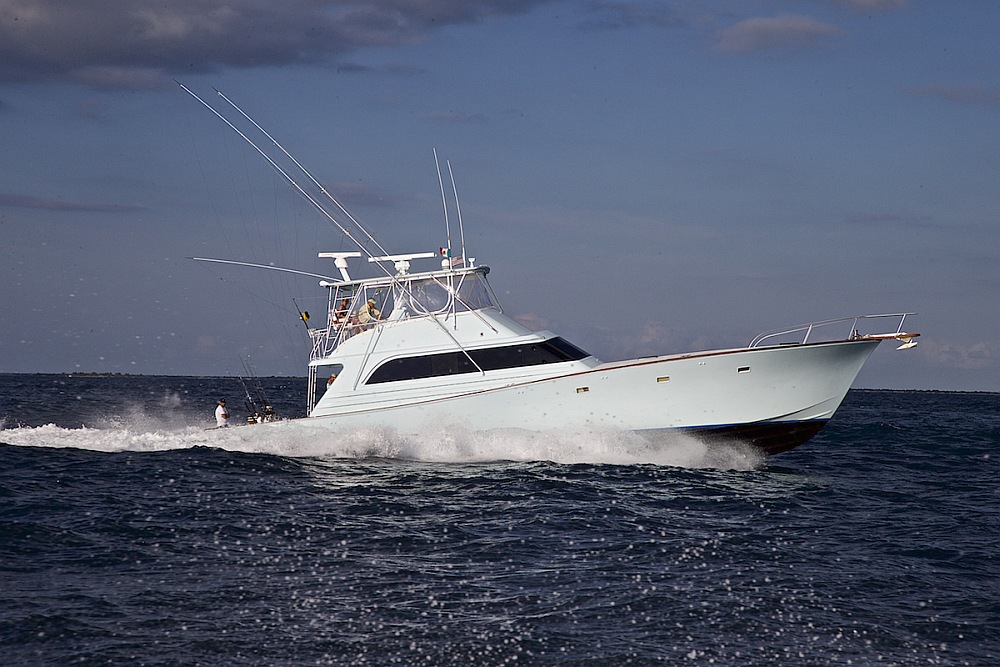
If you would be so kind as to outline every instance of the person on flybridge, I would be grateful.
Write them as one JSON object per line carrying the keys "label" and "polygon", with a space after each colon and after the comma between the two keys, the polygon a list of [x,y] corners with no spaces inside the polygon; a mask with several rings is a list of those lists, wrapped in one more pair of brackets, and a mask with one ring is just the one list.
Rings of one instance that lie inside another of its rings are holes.
{"label": "person on flybridge", "polygon": [[342,328],[347,323],[349,311],[349,303],[348,299],[344,298],[334,312],[334,322],[338,329]]}
{"label": "person on flybridge", "polygon": [[381,318],[381,312],[376,308],[376,303],[374,299],[369,299],[359,310],[357,315],[358,319],[359,329],[363,331],[371,327],[373,322]]}
{"label": "person on flybridge", "polygon": [[225,399],[219,399],[217,409],[216,407],[215,415],[217,422],[217,428],[223,428],[228,427],[229,413],[227,408]]}

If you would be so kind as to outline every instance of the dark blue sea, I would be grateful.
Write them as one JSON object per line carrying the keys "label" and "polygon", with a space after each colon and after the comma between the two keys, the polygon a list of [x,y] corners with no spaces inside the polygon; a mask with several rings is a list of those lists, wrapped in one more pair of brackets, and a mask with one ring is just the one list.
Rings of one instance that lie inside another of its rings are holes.
{"label": "dark blue sea", "polygon": [[[807,445],[765,461],[741,445],[706,445],[683,434],[650,440],[617,432],[467,433],[446,426],[408,440],[385,428],[330,434],[294,422],[212,430],[215,401],[224,395],[238,409],[246,392],[234,378],[0,376],[0,665],[488,665],[1000,665],[1000,394],[853,390],[831,424]],[[301,417],[305,379],[267,378],[260,384],[281,415]]]}

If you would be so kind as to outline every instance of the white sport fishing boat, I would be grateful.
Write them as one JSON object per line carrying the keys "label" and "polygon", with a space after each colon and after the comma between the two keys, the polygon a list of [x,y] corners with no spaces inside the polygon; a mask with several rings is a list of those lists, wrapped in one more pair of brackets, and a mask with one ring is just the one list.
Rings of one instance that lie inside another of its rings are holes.
{"label": "white sport fishing boat", "polygon": [[[329,291],[328,324],[310,331],[313,344],[309,364],[308,421],[334,429],[387,424],[405,435],[444,425],[455,425],[475,431],[510,428],[535,430],[594,428],[624,429],[648,433],[680,429],[715,439],[732,438],[747,442],[772,455],[805,443],[831,419],[866,360],[883,339],[899,339],[902,348],[915,346],[914,335],[901,329],[908,313],[861,316],[815,323],[759,335],[747,347],[603,362],[550,331],[532,331],[505,315],[487,279],[489,267],[469,264],[453,267],[447,257],[434,270],[410,273],[410,261],[434,257],[436,253],[375,257],[371,262],[394,262],[395,274],[353,281],[349,276],[345,260],[361,253],[322,253],[339,263],[343,280],[319,283]],[[819,332],[837,324],[850,333],[841,339],[814,341]],[[892,322],[889,332],[860,333],[867,324]]]}
{"label": "white sport fishing boat", "polygon": [[[272,143],[313,185],[298,183],[278,161],[203,99],[181,86],[245,139],[301,194],[362,251],[319,254],[333,260],[340,278],[321,276],[320,286],[328,291],[325,326],[310,329],[312,348],[308,363],[307,422],[334,430],[387,425],[404,436],[453,425],[476,432],[511,428],[532,430],[619,429],[647,433],[682,430],[712,439],[738,439],[772,455],[796,447],[813,437],[834,415],[866,360],[883,340],[897,339],[902,350],[916,345],[916,334],[902,330],[908,313],[860,316],[814,323],[761,334],[744,347],[603,362],[550,331],[531,331],[504,313],[487,279],[490,269],[466,258],[463,240],[460,257],[452,257],[450,246],[435,252],[390,255],[284,148],[223,94],[218,94]],[[364,260],[379,271],[375,277],[352,279],[348,262]],[[411,272],[411,262],[427,262],[425,270]],[[254,266],[243,262],[197,258],[202,260]],[[841,327],[843,335],[823,336]]]}

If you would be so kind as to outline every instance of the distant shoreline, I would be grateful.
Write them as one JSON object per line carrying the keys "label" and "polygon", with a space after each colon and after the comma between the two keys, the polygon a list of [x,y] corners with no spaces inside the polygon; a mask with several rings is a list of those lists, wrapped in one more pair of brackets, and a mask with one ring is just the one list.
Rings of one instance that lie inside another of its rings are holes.
{"label": "distant shoreline", "polygon": [[[47,376],[69,378],[186,378],[213,379],[241,379],[236,375],[211,375],[207,376],[189,375],[157,374],[102,372],[40,372],[36,373],[24,372],[0,372],[0,376]],[[307,380],[306,376],[253,376],[259,379],[282,379]]]}
{"label": "distant shoreline", "polygon": [[[206,376],[190,375],[155,374],[103,372],[42,372],[36,373],[14,372],[0,372],[0,376],[48,376],[66,378],[107,379],[142,378],[181,378],[227,380],[239,380],[242,376],[234,375],[210,375]],[[909,392],[955,394],[998,394],[1000,391],[948,389],[899,389],[877,388],[850,388],[851,392],[879,391],[884,392]],[[281,380],[307,380],[307,376],[288,376],[272,375],[270,376],[253,376],[258,379]]]}

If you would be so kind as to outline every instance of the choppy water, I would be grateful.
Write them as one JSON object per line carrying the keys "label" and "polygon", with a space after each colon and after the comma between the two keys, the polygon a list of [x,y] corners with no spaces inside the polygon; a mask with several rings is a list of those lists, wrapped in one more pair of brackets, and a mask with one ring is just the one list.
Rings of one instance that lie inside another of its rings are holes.
{"label": "choppy water", "polygon": [[[742,447],[708,448],[687,436],[645,439],[613,432],[471,434],[443,429],[405,440],[386,428],[333,435],[293,424],[210,430],[215,399],[225,394],[237,406],[243,389],[232,379],[0,376],[0,656],[10,665],[638,665],[661,664],[768,665],[1000,665],[1000,394],[853,391],[831,425],[801,449],[763,461]],[[264,380],[274,406],[295,417],[305,380]]]}

